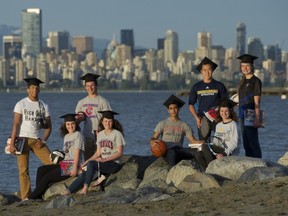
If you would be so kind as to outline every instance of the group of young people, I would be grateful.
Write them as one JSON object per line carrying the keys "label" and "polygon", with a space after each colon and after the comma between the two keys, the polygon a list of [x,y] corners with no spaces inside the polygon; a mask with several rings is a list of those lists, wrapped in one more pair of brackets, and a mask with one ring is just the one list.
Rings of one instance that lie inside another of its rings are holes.
{"label": "group of young people", "polygon": [[[51,133],[52,127],[49,108],[47,104],[39,98],[41,80],[37,78],[26,78],[28,96],[17,103],[14,109],[14,120],[11,135],[10,152],[14,155],[16,150],[15,143],[17,137],[25,137],[25,143],[22,153],[17,155],[20,187],[20,196],[22,200],[35,199],[41,198],[50,185],[76,175],[76,180],[69,186],[63,194],[69,194],[75,192],[82,186],[81,194],[86,194],[90,185],[97,186],[105,179],[105,175],[115,173],[122,168],[119,159],[123,153],[125,142],[122,125],[113,117],[119,113],[113,111],[108,101],[97,93],[97,79],[99,75],[89,73],[80,78],[85,82],[84,86],[88,95],[78,102],[74,113],[70,113],[60,116],[64,121],[60,129],[63,140],[63,151],[65,155],[64,160],[70,160],[74,161],[72,169],[68,175],[62,175],[60,165],[51,163],[50,151],[46,143]],[[168,118],[158,123],[149,144],[156,145],[159,139],[164,141],[168,150],[164,156],[170,167],[185,159],[196,158],[204,171],[211,160],[239,153],[239,134],[237,128],[237,119],[232,107],[236,105],[231,101],[224,85],[211,77],[218,65],[205,56],[197,68],[202,75],[203,79],[195,84],[191,89],[189,100],[189,110],[194,117],[198,128],[198,141],[194,135],[192,129],[188,124],[180,119],[179,114],[180,108],[186,103],[172,94],[164,103],[169,114]],[[247,156],[256,157],[261,157],[261,151],[258,139],[258,135],[261,89],[261,81],[253,73],[253,61],[256,57],[246,54],[239,57],[241,61],[241,69],[243,76],[239,89],[239,116],[244,146]],[[37,172],[35,189],[32,193],[29,174],[29,155],[31,150],[44,165],[38,168]],[[246,127],[243,122],[244,114],[246,108],[255,109],[256,117],[254,127]],[[190,143],[202,144],[202,151],[195,151],[183,147],[185,135]],[[204,114],[214,107],[218,107],[216,122],[210,122]],[[212,130],[216,131],[214,135],[223,140],[225,146],[217,146],[215,138],[211,141],[216,145],[209,145]],[[40,129],[44,129],[43,137],[41,137]],[[79,124],[84,124],[81,132]]]}
{"label": "group of young people", "polygon": [[[59,117],[65,119],[60,128],[60,133],[63,138],[63,152],[65,155],[64,160],[74,161],[72,167],[67,176],[62,174],[60,164],[53,164],[51,158],[51,153],[49,148],[46,144],[52,130],[49,106],[43,101],[39,99],[40,87],[42,81],[35,77],[23,79],[27,82],[27,90],[28,96],[17,102],[14,108],[14,120],[11,134],[10,153],[14,155],[16,151],[15,142],[18,136],[25,138],[25,142],[23,150],[21,154],[17,155],[20,187],[20,197],[22,200],[37,199],[41,199],[48,187],[55,183],[66,179],[72,176],[77,178],[72,184],[63,194],[69,194],[83,187],[81,193],[86,194],[91,183],[95,186],[99,185],[105,178],[105,174],[111,174],[117,172],[121,167],[119,159],[121,157],[125,143],[122,125],[113,117],[119,113],[112,110],[108,101],[97,93],[97,80],[99,75],[88,73],[81,77],[85,84],[85,88],[88,95],[78,102],[74,113],[68,113]],[[31,150],[44,165],[39,167],[37,171],[36,182],[36,188],[31,193],[31,186],[29,174],[29,156]],[[79,124],[83,124],[83,129],[80,130]],[[43,133],[39,132],[43,129]],[[96,182],[92,183],[93,179]]]}
{"label": "group of young people", "polygon": [[[198,140],[194,137],[192,129],[189,125],[180,119],[179,114],[180,109],[184,104],[184,102],[172,94],[164,103],[169,114],[168,118],[158,123],[150,140],[150,146],[158,145],[160,139],[166,143],[167,151],[164,157],[170,167],[182,160],[195,158],[204,171],[212,160],[232,155],[239,155],[240,151],[240,141],[241,133],[246,156],[261,158],[262,155],[258,137],[258,129],[260,126],[260,105],[262,82],[254,74],[253,61],[258,58],[250,54],[245,54],[238,57],[240,61],[240,68],[243,76],[238,89],[238,102],[231,100],[224,84],[214,79],[212,75],[218,65],[205,56],[196,69],[202,74],[202,80],[194,84],[191,89],[189,97],[189,109],[196,122],[198,130]],[[248,126],[244,124],[244,120],[247,109],[252,109],[255,113],[255,118],[252,126]],[[183,142],[185,135],[191,144],[196,144],[197,149],[183,148]],[[216,116],[209,116],[210,110],[216,111]],[[239,116],[235,113],[234,108],[238,104]],[[238,120],[239,120],[241,130],[239,131]]]}

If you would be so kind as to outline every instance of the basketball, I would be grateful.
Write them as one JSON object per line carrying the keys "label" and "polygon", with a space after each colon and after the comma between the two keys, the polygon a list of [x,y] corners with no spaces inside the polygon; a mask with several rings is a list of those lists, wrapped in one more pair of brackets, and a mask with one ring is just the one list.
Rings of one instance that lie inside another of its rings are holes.
{"label": "basketball", "polygon": [[63,159],[64,161],[65,155],[65,153],[61,151],[57,150],[55,150],[50,154],[50,158],[53,164],[59,164]]}
{"label": "basketball", "polygon": [[150,148],[153,155],[153,156],[157,157],[161,157],[165,155],[167,150],[166,144],[161,140],[159,140],[156,145],[151,146]]}

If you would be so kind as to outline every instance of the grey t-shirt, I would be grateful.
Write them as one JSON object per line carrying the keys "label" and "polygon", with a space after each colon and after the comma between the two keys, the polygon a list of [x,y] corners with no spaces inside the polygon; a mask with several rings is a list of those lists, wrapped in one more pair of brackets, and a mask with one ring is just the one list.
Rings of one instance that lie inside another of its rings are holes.
{"label": "grey t-shirt", "polygon": [[184,138],[185,136],[188,137],[193,135],[193,131],[191,127],[186,123],[179,119],[180,120],[175,121],[171,121],[169,117],[167,119],[160,121],[157,125],[154,131],[155,132],[157,132],[161,134],[161,138],[166,144],[168,148],[170,148],[176,145],[183,146]]}

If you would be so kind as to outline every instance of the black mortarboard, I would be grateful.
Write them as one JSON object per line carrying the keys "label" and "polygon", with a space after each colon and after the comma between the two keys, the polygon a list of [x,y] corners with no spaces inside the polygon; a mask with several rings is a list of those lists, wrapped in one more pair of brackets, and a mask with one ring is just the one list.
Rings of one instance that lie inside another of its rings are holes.
{"label": "black mortarboard", "polygon": [[64,122],[71,121],[76,121],[76,120],[75,116],[78,114],[73,113],[75,114],[66,114],[62,116],[58,117],[60,118],[64,118]]}
{"label": "black mortarboard", "polygon": [[211,66],[213,72],[218,66],[218,65],[208,58],[206,57],[204,57],[204,58],[196,68],[199,72],[201,72],[202,66],[203,65],[208,64],[212,65]]}
{"label": "black mortarboard", "polygon": [[241,60],[241,63],[248,63],[253,64],[253,61],[258,58],[258,57],[248,54],[244,54],[236,58],[239,59]]}
{"label": "black mortarboard", "polygon": [[43,83],[45,82],[43,82],[37,78],[33,77],[31,78],[25,78],[24,81],[26,81],[29,87],[31,85],[39,86],[39,84]]}
{"label": "black mortarboard", "polygon": [[231,109],[235,106],[237,105],[237,103],[229,99],[223,98],[224,99],[220,99],[219,103],[219,107],[227,107]]}
{"label": "black mortarboard", "polygon": [[86,74],[79,79],[84,80],[85,80],[85,84],[87,82],[93,81],[97,82],[96,81],[100,76],[100,75],[89,73]]}
{"label": "black mortarboard", "polygon": [[97,112],[102,114],[102,117],[109,119],[114,119],[114,115],[118,115],[119,113],[109,110],[105,111],[99,111]]}
{"label": "black mortarboard", "polygon": [[186,103],[177,97],[173,95],[172,95],[162,104],[164,105],[168,108],[170,104],[178,104],[176,105],[180,108]]}

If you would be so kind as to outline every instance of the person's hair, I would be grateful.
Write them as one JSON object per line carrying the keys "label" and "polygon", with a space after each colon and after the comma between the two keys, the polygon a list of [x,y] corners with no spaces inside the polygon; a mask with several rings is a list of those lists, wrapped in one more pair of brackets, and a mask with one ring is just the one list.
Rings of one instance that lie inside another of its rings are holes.
{"label": "person's hair", "polygon": [[[121,123],[116,119],[113,119],[113,121],[112,128],[117,130],[121,132],[124,137],[124,130]],[[99,124],[99,131],[101,131],[105,129],[102,122],[103,122],[104,117],[101,117]]]}
{"label": "person's hair", "polygon": [[[229,108],[230,115],[229,116],[230,118],[236,122],[238,122],[238,117],[236,113],[233,108]],[[220,115],[220,111],[221,107],[219,107],[216,113],[216,120],[215,118],[216,123],[218,123],[222,121],[223,120],[221,116]]]}
{"label": "person's hair", "polygon": [[[240,81],[240,83],[238,89],[238,93],[239,95],[240,87],[241,89],[244,84],[245,79],[246,79],[244,74],[242,74],[242,77]],[[254,65],[250,63],[251,67],[251,70],[253,74],[254,72]],[[241,62],[240,64],[240,69],[241,73],[242,73],[241,68]]]}
{"label": "person's hair", "polygon": [[[60,136],[63,137],[67,134],[69,133],[66,127],[66,122],[63,122],[59,130],[60,130]],[[80,131],[81,129],[78,123],[75,121],[76,125],[76,131]]]}

